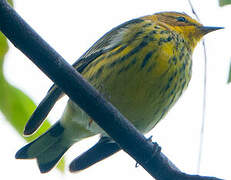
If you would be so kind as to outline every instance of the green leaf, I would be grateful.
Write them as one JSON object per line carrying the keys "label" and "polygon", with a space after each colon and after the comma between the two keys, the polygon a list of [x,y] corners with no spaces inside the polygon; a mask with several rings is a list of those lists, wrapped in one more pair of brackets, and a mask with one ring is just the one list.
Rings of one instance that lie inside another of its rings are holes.
{"label": "green leaf", "polygon": [[228,5],[231,4],[231,0],[219,0],[219,5],[222,6]]}
{"label": "green leaf", "polygon": [[7,0],[9,4],[13,7],[13,1],[11,0]]}
{"label": "green leaf", "polygon": [[229,72],[228,79],[227,83],[230,83],[231,81],[231,63],[230,61],[230,65]]}
{"label": "green leaf", "polygon": [[[38,131],[31,136],[27,137],[23,136],[23,131],[26,124],[26,123],[35,109],[36,107],[35,103],[23,92],[17,88],[12,85],[8,83],[4,76],[3,69],[4,59],[6,54],[8,50],[8,45],[6,37],[0,32],[0,110],[6,118],[6,119],[15,129],[19,134],[22,137],[27,141],[31,141],[33,140],[42,134],[51,126],[49,122],[46,120],[39,129]],[[64,173],[65,162],[63,158],[58,165],[59,170]],[[12,1],[10,3],[12,6]]]}

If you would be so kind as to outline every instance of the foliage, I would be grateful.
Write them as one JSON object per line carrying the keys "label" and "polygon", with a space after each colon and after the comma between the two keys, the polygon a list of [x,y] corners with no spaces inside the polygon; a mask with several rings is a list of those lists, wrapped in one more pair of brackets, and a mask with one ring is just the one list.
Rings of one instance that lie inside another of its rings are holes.
{"label": "foliage", "polygon": [[[219,5],[222,6],[228,5],[231,4],[231,0],[219,0]],[[230,62],[229,72],[228,79],[228,83],[230,83],[231,81],[231,64]]]}
{"label": "foliage", "polygon": [[[4,78],[3,66],[5,58],[5,56],[8,51],[8,44],[6,39],[4,35],[0,32],[0,111],[4,114],[5,118],[14,128],[26,141],[30,141],[33,140],[42,134],[51,126],[49,122],[45,121],[38,131],[31,136],[28,137],[22,136],[25,125],[32,113],[36,107],[35,103],[23,92],[9,83],[7,81],[5,77]],[[64,165],[65,167],[64,159],[62,159],[59,164],[58,166],[59,170],[64,171]],[[8,2],[12,5],[12,1]]]}
{"label": "foliage", "polygon": [[231,0],[219,0],[219,5],[222,6],[228,5],[231,4]]}
{"label": "foliage", "polygon": [[228,82],[226,83],[230,83],[231,81],[231,63],[230,61],[229,73],[228,78]]}

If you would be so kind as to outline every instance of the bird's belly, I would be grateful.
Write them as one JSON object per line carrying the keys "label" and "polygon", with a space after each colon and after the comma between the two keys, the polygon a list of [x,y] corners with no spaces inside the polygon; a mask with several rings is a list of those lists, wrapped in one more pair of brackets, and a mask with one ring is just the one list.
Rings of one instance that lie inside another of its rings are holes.
{"label": "bird's belly", "polygon": [[176,75],[177,69],[176,67],[167,65],[160,70],[160,68],[154,68],[149,71],[148,72],[148,68],[143,68],[139,67],[127,69],[126,71],[120,71],[112,70],[110,73],[110,77],[104,77],[95,79],[86,77],[95,88],[109,101],[129,120],[138,128],[141,132],[146,133],[152,129],[156,124],[166,113],[170,108],[177,100],[181,94],[183,90],[185,85],[187,85],[189,80],[185,79],[183,82],[179,80],[180,76]]}

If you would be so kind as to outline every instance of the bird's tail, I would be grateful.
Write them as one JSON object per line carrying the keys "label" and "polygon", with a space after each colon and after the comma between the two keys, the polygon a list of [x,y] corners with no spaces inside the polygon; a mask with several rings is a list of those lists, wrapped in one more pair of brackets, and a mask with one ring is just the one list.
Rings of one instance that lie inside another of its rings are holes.
{"label": "bird's tail", "polygon": [[64,137],[64,129],[60,123],[61,122],[57,122],[54,126],[45,133],[32,142],[28,144],[19,150],[15,155],[16,159],[31,159],[36,158],[37,160],[40,171],[43,173],[47,172],[53,168],[72,144],[69,140]]}

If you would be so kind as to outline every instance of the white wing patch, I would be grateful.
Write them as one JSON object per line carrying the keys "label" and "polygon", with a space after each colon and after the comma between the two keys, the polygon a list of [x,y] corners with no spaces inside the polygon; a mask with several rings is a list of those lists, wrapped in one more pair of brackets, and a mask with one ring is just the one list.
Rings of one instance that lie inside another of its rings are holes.
{"label": "white wing patch", "polygon": [[105,52],[106,51],[112,48],[113,48],[122,42],[124,34],[126,34],[127,28],[122,28],[117,32],[118,33],[114,35],[110,40],[108,45],[104,47]]}

